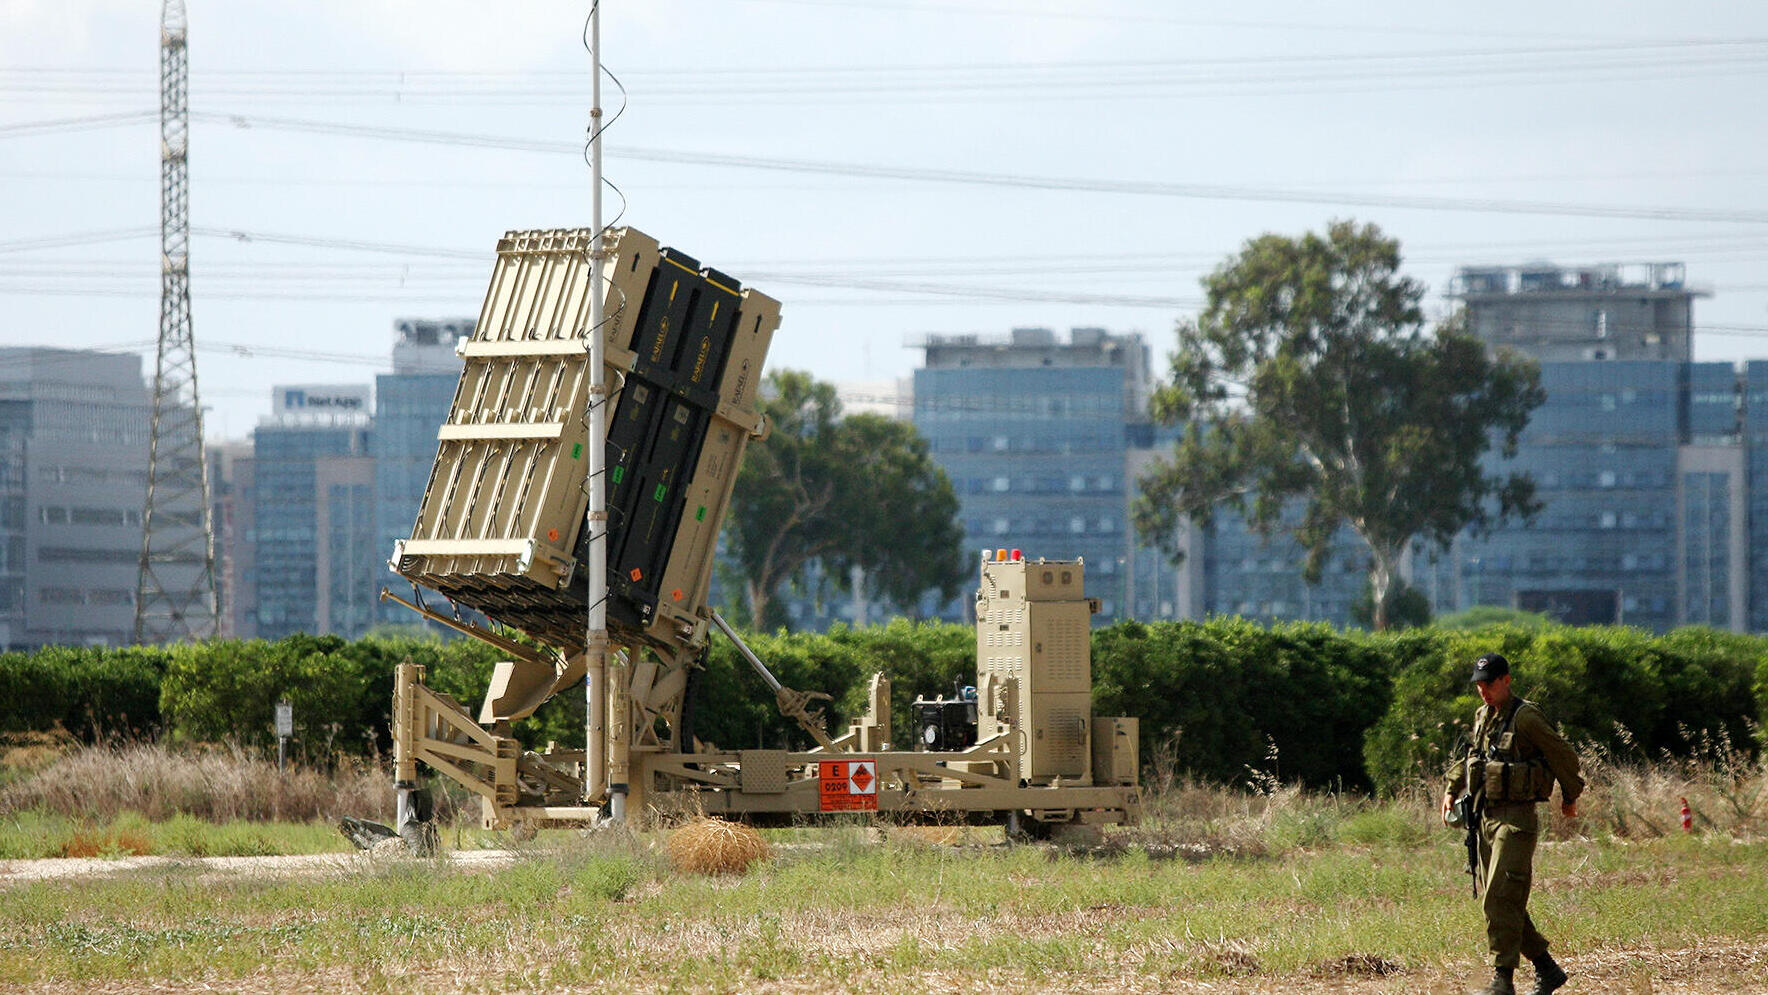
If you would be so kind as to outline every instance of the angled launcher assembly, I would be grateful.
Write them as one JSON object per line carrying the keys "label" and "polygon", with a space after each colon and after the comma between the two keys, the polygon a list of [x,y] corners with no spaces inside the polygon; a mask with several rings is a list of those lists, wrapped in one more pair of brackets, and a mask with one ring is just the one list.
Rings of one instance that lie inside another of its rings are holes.
{"label": "angled launcher assembly", "polygon": [[[838,738],[824,733],[815,695],[781,686],[706,603],[717,539],[745,446],[765,431],[754,396],[779,314],[778,302],[628,227],[604,235],[602,329],[607,360],[608,626],[613,647],[598,749],[523,750],[511,725],[585,677],[587,598],[587,417],[592,233],[586,229],[512,232],[503,237],[478,325],[459,350],[466,361],[412,536],[397,543],[389,566],[402,577],[447,597],[455,611],[394,599],[505,651],[477,713],[425,685],[422,667],[400,665],[394,692],[395,778],[409,791],[420,761],[480,794],[487,826],[585,821],[601,811],[609,786],[624,786],[632,812],[673,799],[707,811],[756,819],[853,810],[1054,823],[1132,821],[1138,813],[1135,720],[1090,717],[1089,602],[1081,596],[1082,563],[987,559],[978,604],[979,668],[974,697],[941,713],[967,727],[958,740],[891,751],[888,681],[873,679],[869,712]],[[683,705],[714,627],[730,636],[817,745],[814,749],[722,751],[695,738]],[[462,607],[531,638],[522,642],[459,615]]]}

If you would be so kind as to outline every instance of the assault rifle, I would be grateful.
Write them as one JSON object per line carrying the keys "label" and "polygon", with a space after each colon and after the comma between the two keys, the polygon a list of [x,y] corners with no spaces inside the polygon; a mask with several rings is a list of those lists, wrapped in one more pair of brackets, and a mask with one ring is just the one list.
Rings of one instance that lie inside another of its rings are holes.
{"label": "assault rifle", "polygon": [[1472,893],[1477,898],[1479,891],[1479,834],[1482,815],[1478,801],[1472,790],[1464,792],[1454,804],[1455,814],[1464,827],[1464,844],[1467,854],[1466,872],[1472,876]]}
{"label": "assault rifle", "polygon": [[1464,830],[1464,844],[1467,855],[1466,871],[1472,878],[1473,895],[1477,897],[1479,892],[1479,853],[1480,827],[1483,811],[1484,762],[1472,748],[1471,742],[1464,739],[1462,743],[1465,783],[1463,793],[1454,801],[1449,816],[1449,826]]}

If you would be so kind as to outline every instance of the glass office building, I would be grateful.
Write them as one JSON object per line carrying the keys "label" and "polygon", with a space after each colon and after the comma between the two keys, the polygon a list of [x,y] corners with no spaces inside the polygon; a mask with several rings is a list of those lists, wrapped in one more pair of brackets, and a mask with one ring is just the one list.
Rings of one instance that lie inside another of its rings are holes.
{"label": "glass office building", "polygon": [[[392,373],[376,375],[374,431],[368,444],[375,463],[375,547],[384,561],[380,585],[406,585],[384,567],[396,541],[410,536],[436,456],[438,429],[447,419],[463,363],[453,350],[457,339],[472,334],[474,319],[435,320],[403,319],[396,323]],[[377,605],[376,616],[379,622],[402,625],[431,624],[397,603],[385,602]],[[408,595],[410,591],[395,587],[398,593]]]}
{"label": "glass office building", "polygon": [[1452,558],[1454,583],[1447,592],[1437,588],[1439,612],[1478,604],[1507,606],[1544,613],[1572,623],[1623,622],[1661,631],[1678,624],[1678,457],[1682,436],[1685,363],[1624,361],[1545,363],[1540,370],[1547,401],[1534,414],[1514,461],[1493,470],[1529,473],[1544,508],[1532,524],[1509,523],[1483,539],[1458,541]]}
{"label": "glass office building", "polygon": [[[960,520],[974,557],[986,549],[1020,549],[1027,558],[1086,559],[1086,594],[1101,601],[1100,621],[1127,614],[1138,558],[1129,517],[1131,443],[1138,434],[1146,436],[1150,352],[1139,335],[1112,335],[1095,328],[1075,328],[1063,342],[1048,328],[1022,328],[1001,339],[970,335],[932,335],[922,342],[927,361],[914,375],[914,422],[952,483],[960,502]],[[962,619],[967,598],[941,612]]]}
{"label": "glass office building", "polygon": [[1751,361],[1745,364],[1741,382],[1742,399],[1741,432],[1745,451],[1747,540],[1749,553],[1745,565],[1746,582],[1751,593],[1747,617],[1747,630],[1754,632],[1768,632],[1768,361]]}
{"label": "glass office building", "polygon": [[[253,431],[253,455],[244,468],[236,464],[236,479],[251,501],[250,530],[244,537],[253,547],[250,584],[256,603],[243,609],[251,630],[240,633],[274,640],[298,632],[358,637],[372,625],[386,558],[374,536],[375,465],[369,451],[371,434],[365,384],[330,387],[277,388],[277,414]],[[322,398],[327,402],[310,407],[309,403]]]}
{"label": "glass office building", "polygon": [[31,347],[0,347],[0,649],[23,649],[48,644],[125,645],[132,641],[151,417],[141,355]]}
{"label": "glass office building", "polygon": [[[1511,462],[1491,457],[1492,472],[1530,474],[1543,510],[1529,523],[1511,521],[1479,538],[1463,534],[1447,549],[1414,549],[1407,581],[1421,592],[1439,616],[1484,604],[1538,612],[1573,624],[1629,624],[1660,632],[1687,623],[1739,630],[1768,628],[1768,571],[1750,551],[1768,549],[1768,416],[1760,407],[1768,392],[1768,364],[1751,363],[1742,374],[1730,364],[1642,361],[1548,362],[1540,366],[1546,401],[1535,413]],[[1301,549],[1285,536],[1262,541],[1233,515],[1221,515],[1207,534],[1202,606],[1204,614],[1237,614],[1261,620],[1317,619],[1348,625],[1351,605],[1365,590],[1368,553],[1354,535],[1342,532],[1319,586],[1300,581]]]}
{"label": "glass office building", "polygon": [[[1336,535],[1318,584],[1308,584],[1301,574],[1306,555],[1299,542],[1283,532],[1267,538],[1251,531],[1239,514],[1221,511],[1202,533],[1203,574],[1199,615],[1236,615],[1266,623],[1289,620],[1326,621],[1340,626],[1350,622],[1353,603],[1366,592],[1370,559],[1365,544],[1347,529]],[[1299,514],[1289,518],[1299,524]]]}
{"label": "glass office building", "polygon": [[1547,263],[1505,267],[1464,267],[1457,272],[1449,294],[1465,304],[1470,332],[1483,341],[1526,354],[1542,362],[1641,360],[1689,361],[1692,357],[1693,300],[1708,294],[1687,284],[1684,264],[1672,262],[1562,267]]}

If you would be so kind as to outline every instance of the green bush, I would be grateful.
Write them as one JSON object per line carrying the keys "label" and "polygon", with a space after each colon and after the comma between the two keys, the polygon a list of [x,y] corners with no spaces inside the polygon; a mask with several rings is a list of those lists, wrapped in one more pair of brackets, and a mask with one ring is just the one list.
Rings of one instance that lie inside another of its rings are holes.
{"label": "green bush", "polygon": [[1756,666],[1754,687],[1756,698],[1757,730],[1759,739],[1768,739],[1768,658],[1763,658]]}
{"label": "green bush", "polygon": [[1243,780],[1251,773],[1315,785],[1365,785],[1361,746],[1365,730],[1388,710],[1388,664],[1359,636],[1336,632],[1324,624],[1285,624],[1267,628],[1235,618],[1147,625],[1128,621],[1096,632],[1093,641],[1094,699],[1097,714],[1138,716],[1144,764],[1156,750],[1170,749],[1180,769],[1217,781]]}
{"label": "green bush", "polygon": [[343,722],[359,716],[369,677],[340,637],[296,635],[274,643],[261,640],[226,640],[174,646],[161,693],[161,710],[174,739],[201,741],[233,740],[250,746],[275,742],[273,719],[275,702],[286,699],[292,705],[296,738],[309,749],[319,744],[338,745]]}
{"label": "green bush", "polygon": [[145,647],[116,648],[48,647],[32,653],[12,652],[0,654],[0,732],[48,731],[59,726],[87,742],[113,735],[137,737],[149,734],[161,725],[160,688],[170,655],[168,650]]}
{"label": "green bush", "polygon": [[[825,634],[785,633],[744,635],[745,641],[784,686],[828,694],[826,729],[833,735],[845,733],[847,722],[863,711],[871,674],[881,672],[892,682],[892,732],[898,744],[907,744],[911,702],[918,696],[950,698],[958,681],[968,684],[974,680],[974,629],[968,626],[912,622],[900,618],[882,626],[859,629],[837,626]],[[724,748],[785,748],[809,746],[809,737],[793,722],[780,715],[772,692],[729,640],[713,637],[705,670],[698,675],[690,697],[695,736]]]}
{"label": "green bush", "polygon": [[[1479,704],[1467,678],[1472,659],[1494,649],[1513,660],[1518,692],[1541,704],[1571,739],[1599,744],[1616,756],[1649,759],[1703,750],[1721,741],[1755,750],[1768,713],[1768,638],[1688,628],[1659,637],[1630,628],[1505,624],[1476,628],[1427,627],[1387,633],[1339,632],[1321,624],[1260,625],[1232,617],[1201,622],[1120,623],[1092,633],[1095,714],[1139,717],[1143,760],[1171,756],[1183,773],[1225,783],[1253,779],[1392,791],[1434,781]],[[294,705],[297,756],[387,753],[393,667],[408,658],[426,668],[428,684],[476,712],[500,652],[478,641],[389,632],[357,640],[299,635],[275,642],[226,640],[159,648],[58,647],[0,654],[0,732],[44,731],[60,726],[85,739],[164,732],[178,740],[271,745],[273,704],[284,697]],[[941,697],[974,680],[974,628],[897,620],[879,627],[747,636],[755,651],[786,686],[829,694],[828,729],[837,735],[863,707],[868,678],[880,670],[892,681],[892,720],[898,747],[908,747],[909,706],[917,696]],[[778,712],[773,696],[729,641],[715,636],[689,695],[695,735],[725,748],[807,747],[809,737]],[[526,746],[582,741],[584,695],[567,691],[515,728]]]}
{"label": "green bush", "polygon": [[1752,682],[1768,649],[1768,639],[1688,628],[1660,637],[1626,627],[1553,627],[1537,629],[1506,625],[1480,630],[1424,630],[1391,640],[1390,655],[1398,669],[1388,713],[1369,730],[1363,750],[1369,777],[1378,790],[1389,792],[1436,777],[1471,724],[1480,700],[1468,681],[1472,661],[1482,652],[1499,651],[1512,661],[1515,692],[1540,704],[1570,740],[1600,745],[1617,756],[1651,760],[1665,754],[1686,755],[1707,738],[1722,734],[1735,744],[1751,743],[1750,730],[1762,714],[1760,702],[1752,698]]}

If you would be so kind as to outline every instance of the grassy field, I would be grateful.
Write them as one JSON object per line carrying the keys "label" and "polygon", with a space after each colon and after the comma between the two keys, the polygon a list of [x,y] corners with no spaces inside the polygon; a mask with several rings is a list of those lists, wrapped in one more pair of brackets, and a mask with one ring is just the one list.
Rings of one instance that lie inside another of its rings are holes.
{"label": "grassy field", "polygon": [[[525,855],[495,872],[465,872],[427,861],[381,862],[316,877],[220,876],[177,867],[76,882],[38,882],[8,889],[0,914],[0,979],[22,991],[119,991],[209,988],[244,991],[351,989],[392,992],[601,990],[788,991],[1020,990],[1156,991],[1211,984],[1218,990],[1448,990],[1479,975],[1479,917],[1447,837],[1412,846],[1343,844],[1254,857],[1154,859],[1141,849],[1093,857],[1028,846],[946,845],[903,834],[877,843],[861,830],[823,830],[824,842],[785,849],[743,878],[676,876],[656,855],[653,838],[594,840]],[[1708,836],[1638,843],[1565,841],[1541,853],[1536,914],[1587,991],[1768,991],[1768,845]]]}
{"label": "grassy field", "polygon": [[[1427,796],[1378,802],[1267,785],[1264,791],[1214,788],[1157,778],[1147,823],[1085,851],[1001,843],[996,831],[852,826],[772,832],[772,855],[743,877],[711,878],[672,871],[664,855],[667,828],[631,834],[548,833],[496,869],[467,869],[444,861],[360,858],[310,874],[224,873],[194,861],[104,876],[0,884],[0,990],[29,992],[286,991],[457,992],[582,991],[939,991],[1460,992],[1484,980],[1482,927],[1455,835],[1436,827]],[[1637,771],[1598,765],[1587,819],[1551,828],[1537,863],[1536,916],[1575,978],[1570,993],[1768,992],[1768,859],[1761,771],[1665,766]],[[185,853],[232,832],[259,831],[267,845],[303,853],[302,833],[331,833],[326,822],[209,824],[185,816]],[[1672,802],[1687,793],[1704,814],[1695,834],[1675,832]],[[37,807],[0,809],[0,825],[72,819]],[[506,843],[447,830],[448,844]],[[136,817],[145,836],[180,822]],[[35,797],[16,779],[3,798]]]}

